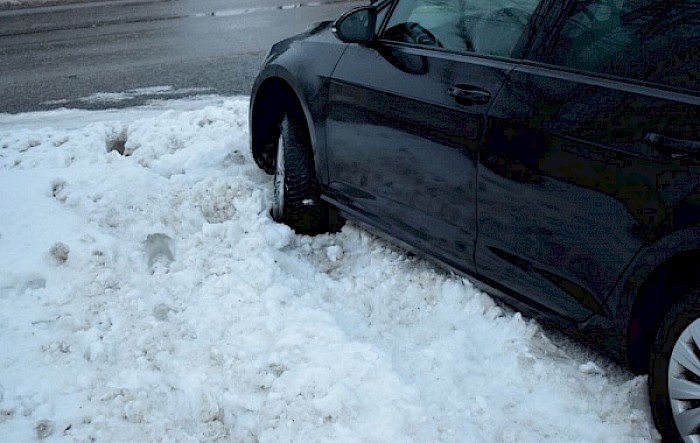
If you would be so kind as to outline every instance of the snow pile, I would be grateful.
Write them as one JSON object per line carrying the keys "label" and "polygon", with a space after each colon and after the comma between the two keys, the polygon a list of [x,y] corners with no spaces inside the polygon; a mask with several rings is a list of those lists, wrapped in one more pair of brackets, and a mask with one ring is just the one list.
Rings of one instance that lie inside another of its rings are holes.
{"label": "snow pile", "polygon": [[271,179],[256,168],[248,152],[247,99],[213,99],[206,102],[165,102],[170,111],[146,108],[107,112],[63,111],[0,117],[0,397],[0,432],[3,441],[33,441],[302,442],[643,442],[657,439],[647,410],[644,378],[635,378],[559,339],[554,345],[537,325],[501,308],[467,282],[434,269],[430,263],[411,257],[351,224],[338,234],[305,238],[270,220]]}

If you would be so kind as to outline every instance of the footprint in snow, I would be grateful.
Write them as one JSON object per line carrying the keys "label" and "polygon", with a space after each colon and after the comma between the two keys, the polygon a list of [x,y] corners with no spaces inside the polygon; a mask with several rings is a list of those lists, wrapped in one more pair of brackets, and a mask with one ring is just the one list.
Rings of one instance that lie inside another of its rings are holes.
{"label": "footprint in snow", "polygon": [[172,239],[164,233],[156,233],[152,234],[149,234],[145,242],[145,250],[149,269],[153,274],[156,264],[160,264],[168,267],[174,260],[174,256],[172,250]]}

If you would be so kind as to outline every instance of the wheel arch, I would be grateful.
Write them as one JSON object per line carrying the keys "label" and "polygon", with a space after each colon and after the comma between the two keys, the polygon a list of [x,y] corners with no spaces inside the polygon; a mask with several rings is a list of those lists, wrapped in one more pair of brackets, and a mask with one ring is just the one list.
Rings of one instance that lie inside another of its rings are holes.
{"label": "wheel arch", "polygon": [[613,299],[617,299],[616,319],[618,324],[625,332],[627,355],[627,360],[632,370],[639,373],[647,372],[650,350],[657,330],[666,314],[677,301],[686,294],[689,288],[700,283],[700,228],[692,228],[674,233],[642,251],[631,266]]}
{"label": "wheel arch", "polygon": [[313,152],[316,145],[315,131],[313,129],[309,111],[299,94],[288,80],[282,75],[269,75],[254,87],[250,108],[250,125],[251,151],[256,164],[268,174],[273,173],[280,123],[285,109],[298,109],[303,116],[307,126],[307,130],[311,140],[312,158],[314,158]]}

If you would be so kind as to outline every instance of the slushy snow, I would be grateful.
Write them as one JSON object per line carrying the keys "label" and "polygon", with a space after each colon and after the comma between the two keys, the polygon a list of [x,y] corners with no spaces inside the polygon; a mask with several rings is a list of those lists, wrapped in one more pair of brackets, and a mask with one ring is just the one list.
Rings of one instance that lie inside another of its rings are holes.
{"label": "slushy snow", "polygon": [[60,441],[85,442],[239,442],[243,443],[320,442],[447,442],[474,443],[649,442],[658,440],[647,407],[646,378],[634,376],[494,302],[467,281],[408,254],[350,223],[336,235],[300,236],[271,220],[272,180],[255,166],[250,154],[247,120],[248,98],[210,97],[197,100],[165,101],[141,108],[94,112],[71,110],[0,116],[0,348],[0,440],[4,442]]}

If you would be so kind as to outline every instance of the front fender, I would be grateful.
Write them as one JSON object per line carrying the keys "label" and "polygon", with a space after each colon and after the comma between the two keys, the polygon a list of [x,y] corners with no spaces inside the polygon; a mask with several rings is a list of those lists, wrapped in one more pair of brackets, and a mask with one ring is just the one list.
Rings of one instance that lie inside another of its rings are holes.
{"label": "front fender", "polygon": [[255,138],[253,116],[260,115],[256,110],[256,106],[282,106],[281,100],[270,99],[263,102],[258,98],[265,96],[267,87],[275,82],[282,84],[298,103],[306,118],[313,150],[317,176],[322,185],[328,184],[328,173],[326,151],[325,123],[328,112],[328,93],[331,76],[347,45],[341,42],[331,34],[329,26],[320,26],[298,38],[296,38],[279,43],[273,47],[254,83],[251,94],[250,117],[251,142],[254,150],[257,142]]}

